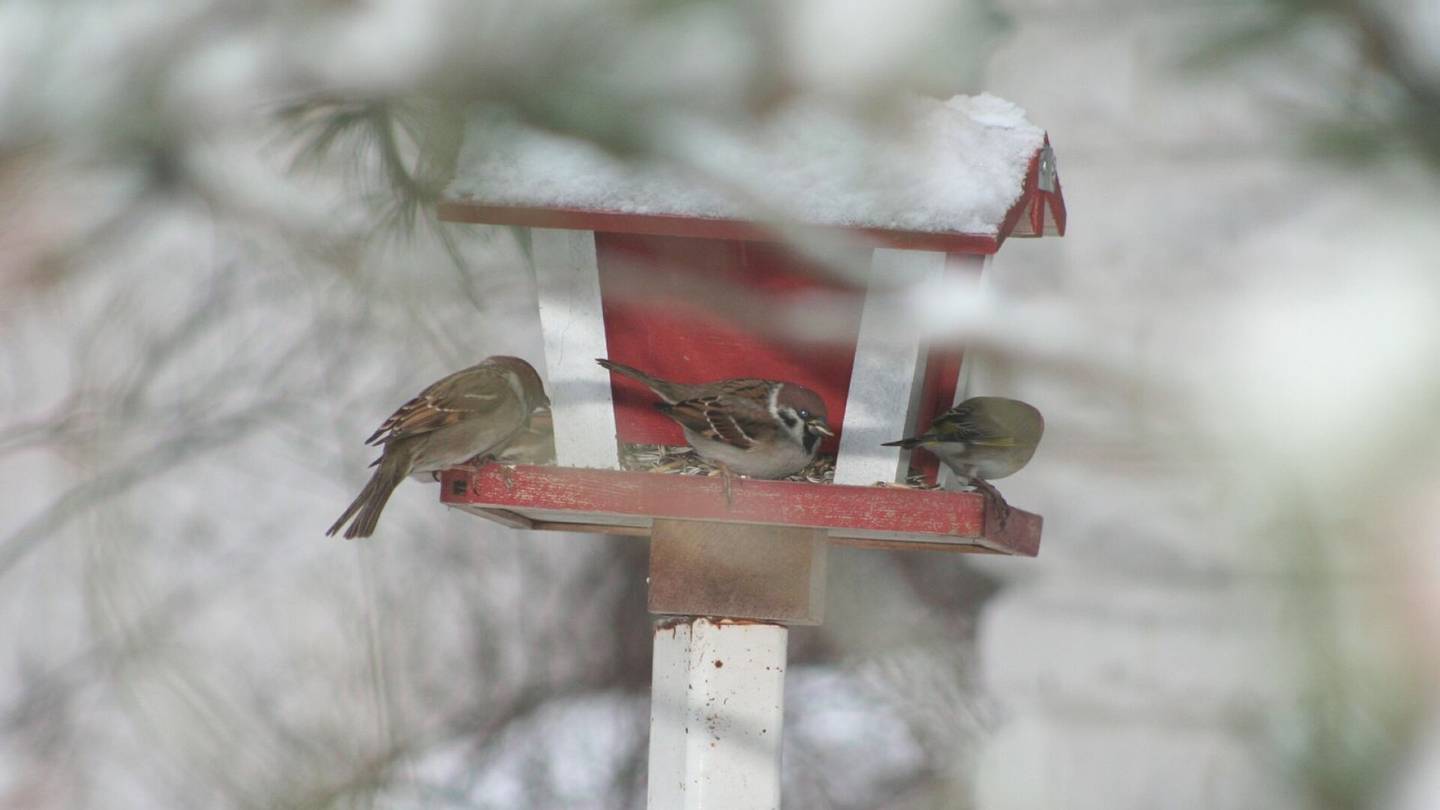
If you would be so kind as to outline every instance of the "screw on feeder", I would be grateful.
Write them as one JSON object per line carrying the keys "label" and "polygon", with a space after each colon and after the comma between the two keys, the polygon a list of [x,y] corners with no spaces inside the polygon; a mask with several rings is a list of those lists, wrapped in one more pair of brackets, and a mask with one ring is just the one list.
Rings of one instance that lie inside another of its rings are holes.
{"label": "screw on feeder", "polygon": [[1054,193],[1056,189],[1057,167],[1053,148],[1047,143],[1042,149],[1040,153],[1037,181],[1037,188],[1041,191]]}

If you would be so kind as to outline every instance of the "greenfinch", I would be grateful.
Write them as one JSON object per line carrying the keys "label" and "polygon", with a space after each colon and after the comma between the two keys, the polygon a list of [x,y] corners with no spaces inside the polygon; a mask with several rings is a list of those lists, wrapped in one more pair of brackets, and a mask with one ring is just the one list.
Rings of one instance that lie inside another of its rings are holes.
{"label": "greenfinch", "polygon": [[940,416],[921,435],[884,444],[910,449],[921,447],[937,456],[963,483],[980,491],[996,504],[1003,524],[1010,510],[1002,496],[989,482],[1011,475],[1025,466],[1034,454],[1044,430],[1044,419],[1036,408],[1022,401],[1000,397],[981,396],[965,400]]}

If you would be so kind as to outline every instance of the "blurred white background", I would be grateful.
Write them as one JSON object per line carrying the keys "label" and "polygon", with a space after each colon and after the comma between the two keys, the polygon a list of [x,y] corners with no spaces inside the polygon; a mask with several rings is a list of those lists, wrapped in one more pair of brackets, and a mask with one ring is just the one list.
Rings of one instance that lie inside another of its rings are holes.
{"label": "blurred white background", "polygon": [[1022,105],[1055,143],[1071,221],[1067,237],[1005,244],[982,302],[953,302],[985,358],[971,389],[1024,397],[1044,410],[1050,430],[1030,468],[1004,483],[1009,501],[1047,517],[1041,558],[989,560],[836,550],[826,626],[793,632],[787,703],[787,808],[1110,808],[1428,808],[1440,806],[1440,726],[1434,713],[1440,662],[1440,471],[1436,453],[1440,334],[1440,16],[1428,2],[1026,0],[787,2],[381,0],[0,2],[0,560],[0,808],[626,808],[642,806],[649,664],[643,542],[511,532],[438,507],[434,487],[402,485],[372,542],[345,544],[320,534],[362,481],[364,435],[424,384],[491,353],[540,357],[526,259],[509,231],[438,225],[428,207],[453,172],[464,105],[496,109],[633,159],[705,168],[687,134],[698,125],[748,131],[792,100],[817,97],[881,121],[904,93],[992,92]]}

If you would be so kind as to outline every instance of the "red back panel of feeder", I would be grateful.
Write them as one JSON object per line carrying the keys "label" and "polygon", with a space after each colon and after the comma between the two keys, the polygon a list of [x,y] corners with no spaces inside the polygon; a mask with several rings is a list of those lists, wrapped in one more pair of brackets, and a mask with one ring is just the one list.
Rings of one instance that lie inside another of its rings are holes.
{"label": "red back panel of feeder", "polygon": [[[799,383],[817,392],[826,404],[831,425],[842,425],[863,304],[863,291],[845,287],[778,244],[768,243],[597,232],[596,239],[609,358],[669,380],[698,383],[737,377],[758,377]],[[616,375],[613,382],[618,436],[623,442],[679,445],[685,442],[679,425],[653,408],[657,398],[639,383]],[[802,307],[817,294],[832,311],[826,322],[835,332],[824,342],[798,339],[784,328],[787,309]],[[863,252],[857,252],[856,261],[868,262]],[[834,452],[833,438],[825,450]]]}

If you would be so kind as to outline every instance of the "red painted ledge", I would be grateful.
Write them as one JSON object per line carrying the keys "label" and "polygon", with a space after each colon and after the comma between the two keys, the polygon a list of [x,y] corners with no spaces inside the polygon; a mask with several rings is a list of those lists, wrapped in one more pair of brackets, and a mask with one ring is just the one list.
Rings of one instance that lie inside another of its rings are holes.
{"label": "red painted ledge", "polygon": [[802,527],[827,529],[833,543],[876,548],[919,548],[1029,556],[1038,555],[1043,520],[1040,516],[1013,508],[1003,529],[994,514],[987,514],[986,501],[979,493],[880,487],[864,487],[737,478],[733,481],[731,502],[726,502],[721,478],[674,474],[490,464],[479,468],[460,467],[443,472],[441,502],[513,527],[647,536],[654,518]]}
{"label": "red painted ledge", "polygon": [[[494,205],[471,201],[451,199],[437,203],[440,220],[468,223],[713,239],[732,241],[774,242],[785,241],[781,229],[746,220],[666,214],[643,214],[585,209]],[[872,228],[851,228],[836,226],[801,225],[796,227],[821,233],[843,234],[853,238],[858,237],[877,247],[989,255],[997,252],[1003,238],[993,235],[946,232],[907,231]]]}
{"label": "red painted ledge", "polygon": [[[637,213],[558,206],[554,207],[493,204],[478,200],[452,198],[437,203],[440,220],[456,222],[724,240],[729,241],[775,242],[786,240],[783,229],[750,220],[657,213]],[[1000,224],[998,234],[978,234],[953,231],[913,231],[878,228],[792,224],[791,228],[801,228],[819,233],[842,234],[862,239],[876,247],[987,255],[995,254],[1008,237],[1064,236],[1066,225],[1066,210],[1057,174],[1053,191],[1042,191],[1037,187],[1040,156],[1050,143],[1047,133],[1043,146],[1032,156],[1018,196]]]}

